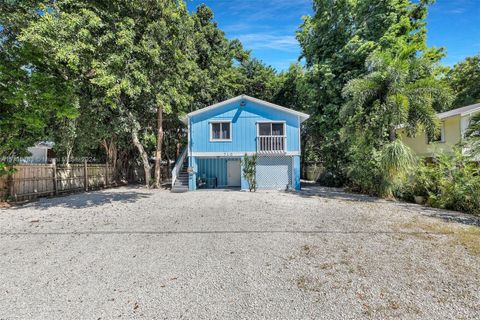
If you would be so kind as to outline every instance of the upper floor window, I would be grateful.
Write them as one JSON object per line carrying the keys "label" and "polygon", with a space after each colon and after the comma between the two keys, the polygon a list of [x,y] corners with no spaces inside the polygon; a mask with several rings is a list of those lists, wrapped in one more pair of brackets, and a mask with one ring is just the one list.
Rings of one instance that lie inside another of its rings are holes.
{"label": "upper floor window", "polygon": [[445,124],[443,121],[440,126],[440,131],[436,133],[434,137],[430,138],[427,137],[427,140],[430,145],[430,143],[441,142],[445,142]]}
{"label": "upper floor window", "polygon": [[285,130],[284,125],[286,125],[282,122],[261,122],[263,123],[258,123],[258,135],[261,136],[284,136],[285,134]]}
{"label": "upper floor window", "polygon": [[210,140],[213,141],[231,141],[231,122],[227,121],[222,121],[218,122],[211,122],[210,125]]}

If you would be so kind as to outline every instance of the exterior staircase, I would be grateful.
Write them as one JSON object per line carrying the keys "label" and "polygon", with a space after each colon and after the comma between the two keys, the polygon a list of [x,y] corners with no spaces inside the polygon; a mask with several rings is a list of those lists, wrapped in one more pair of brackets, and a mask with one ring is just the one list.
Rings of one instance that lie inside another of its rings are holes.
{"label": "exterior staircase", "polygon": [[188,158],[182,152],[182,156],[179,159],[178,163],[176,164],[174,169],[172,172],[172,183],[171,192],[179,193],[188,191],[189,175],[187,171],[188,165]]}

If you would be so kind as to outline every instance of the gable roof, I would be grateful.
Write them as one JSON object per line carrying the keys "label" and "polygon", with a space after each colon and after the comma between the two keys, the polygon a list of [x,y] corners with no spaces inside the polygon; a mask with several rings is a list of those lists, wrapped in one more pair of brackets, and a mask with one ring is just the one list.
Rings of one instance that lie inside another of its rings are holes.
{"label": "gable roof", "polygon": [[261,105],[288,113],[300,117],[300,121],[302,122],[308,119],[310,116],[307,114],[297,111],[278,105],[246,95],[242,94],[242,95],[226,100],[198,110],[188,113],[185,118],[181,118],[182,122],[187,123],[187,119],[191,117],[205,112],[210,111],[215,109],[237,101],[245,100],[256,103]]}
{"label": "gable roof", "polygon": [[471,105],[455,109],[445,112],[437,114],[437,115],[439,119],[443,119],[459,115],[462,116],[468,115],[477,111],[480,111],[480,103],[479,103]]}

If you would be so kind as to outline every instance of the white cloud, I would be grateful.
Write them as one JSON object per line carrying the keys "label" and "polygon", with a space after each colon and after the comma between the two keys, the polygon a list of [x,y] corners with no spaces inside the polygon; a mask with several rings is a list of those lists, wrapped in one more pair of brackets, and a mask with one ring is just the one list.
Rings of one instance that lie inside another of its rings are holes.
{"label": "white cloud", "polygon": [[298,51],[299,44],[294,35],[277,35],[270,33],[249,33],[247,34],[232,35],[232,38],[236,38],[241,41],[245,48],[252,49],[274,49],[283,51],[292,52]]}

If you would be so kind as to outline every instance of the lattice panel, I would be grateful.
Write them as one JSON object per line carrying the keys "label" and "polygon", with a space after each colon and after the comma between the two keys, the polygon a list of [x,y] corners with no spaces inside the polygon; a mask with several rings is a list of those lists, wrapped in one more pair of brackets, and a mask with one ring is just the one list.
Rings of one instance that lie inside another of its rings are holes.
{"label": "lattice panel", "polygon": [[257,184],[259,189],[279,189],[283,190],[287,188],[287,184],[291,188],[293,184],[292,181],[292,170],[293,165],[292,161],[292,157],[288,156],[259,156],[257,160],[256,175]]}

